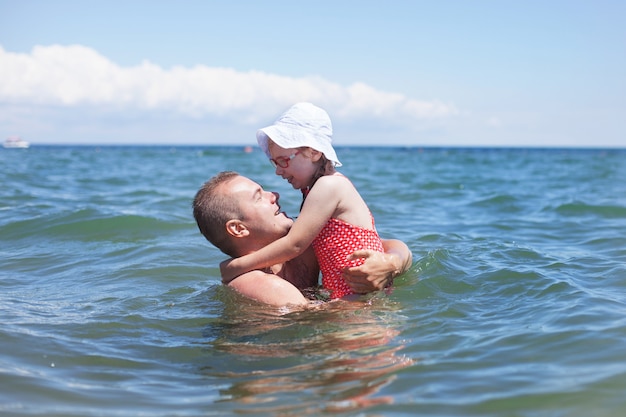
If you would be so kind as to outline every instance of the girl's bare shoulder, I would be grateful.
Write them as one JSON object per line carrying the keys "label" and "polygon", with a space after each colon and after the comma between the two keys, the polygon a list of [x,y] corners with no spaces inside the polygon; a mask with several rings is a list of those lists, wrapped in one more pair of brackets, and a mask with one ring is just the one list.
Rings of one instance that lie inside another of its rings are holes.
{"label": "girl's bare shoulder", "polygon": [[350,180],[345,176],[340,173],[336,172],[331,175],[326,175],[321,177],[316,181],[315,186],[321,185],[323,187],[331,187],[336,189],[345,187],[354,188]]}

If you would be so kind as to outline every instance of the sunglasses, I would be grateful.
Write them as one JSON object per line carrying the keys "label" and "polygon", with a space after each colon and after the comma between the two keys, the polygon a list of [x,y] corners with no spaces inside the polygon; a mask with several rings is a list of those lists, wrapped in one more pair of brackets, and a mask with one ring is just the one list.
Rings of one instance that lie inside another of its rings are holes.
{"label": "sunglasses", "polygon": [[287,157],[277,157],[276,159],[270,158],[269,160],[272,164],[275,167],[288,168],[289,166],[289,161],[294,158],[294,157],[300,153],[300,151],[297,151],[291,155]]}

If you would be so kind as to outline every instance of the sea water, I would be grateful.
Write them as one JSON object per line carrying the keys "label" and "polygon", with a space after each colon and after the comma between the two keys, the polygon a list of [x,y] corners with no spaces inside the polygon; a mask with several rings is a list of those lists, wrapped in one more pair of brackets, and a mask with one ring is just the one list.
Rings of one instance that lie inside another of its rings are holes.
{"label": "sea water", "polygon": [[226,257],[202,238],[191,214],[191,200],[202,183],[220,170],[235,170],[280,193],[282,206],[294,217],[298,214],[300,195],[278,176],[257,147],[246,153],[242,147],[158,147],[34,146],[26,150],[0,150],[0,415],[37,416],[218,416],[227,415],[306,416],[621,416],[626,414],[626,150],[590,149],[337,148],[343,172],[353,181],[369,205],[381,237],[402,239],[413,252],[413,267],[395,281],[392,292],[370,294],[357,303],[331,303],[310,311],[290,311],[257,305],[220,284],[218,263]]}

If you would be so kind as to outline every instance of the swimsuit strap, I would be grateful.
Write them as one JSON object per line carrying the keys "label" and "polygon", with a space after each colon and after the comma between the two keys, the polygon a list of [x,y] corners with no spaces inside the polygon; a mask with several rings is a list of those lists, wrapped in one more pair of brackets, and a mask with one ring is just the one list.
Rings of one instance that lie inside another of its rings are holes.
{"label": "swimsuit strap", "polygon": [[302,210],[305,200],[309,193],[311,187],[306,187],[308,188],[301,189],[302,195],[303,196],[302,201],[300,208],[300,212]]}

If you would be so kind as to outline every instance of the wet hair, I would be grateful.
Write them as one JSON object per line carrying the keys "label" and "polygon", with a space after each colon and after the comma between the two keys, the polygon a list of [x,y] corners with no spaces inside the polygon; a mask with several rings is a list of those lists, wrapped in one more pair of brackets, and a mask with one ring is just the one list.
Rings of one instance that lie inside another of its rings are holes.
{"label": "wet hair", "polygon": [[203,184],[196,194],[192,204],[194,218],[201,233],[208,241],[227,255],[233,257],[237,256],[236,249],[228,235],[225,225],[229,220],[236,219],[242,220],[241,211],[237,200],[229,197],[224,186],[240,174],[233,171],[222,171]]}
{"label": "wet hair", "polygon": [[311,188],[319,178],[334,170],[334,165],[332,161],[328,160],[323,152],[318,163],[318,167],[316,172],[314,175]]}

